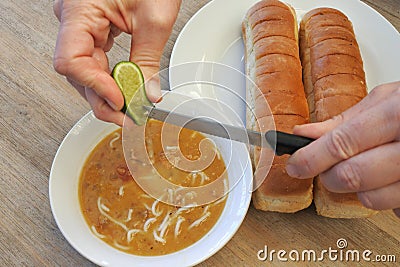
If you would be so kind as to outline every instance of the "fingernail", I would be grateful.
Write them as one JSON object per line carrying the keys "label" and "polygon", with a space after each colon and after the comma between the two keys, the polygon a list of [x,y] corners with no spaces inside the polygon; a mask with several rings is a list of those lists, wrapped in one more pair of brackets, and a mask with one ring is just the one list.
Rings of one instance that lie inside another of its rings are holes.
{"label": "fingernail", "polygon": [[296,130],[302,128],[302,125],[295,125],[293,128],[293,130]]}
{"label": "fingernail", "polygon": [[295,125],[293,128],[292,132],[295,134],[301,133],[300,132],[303,128],[304,130],[304,125]]}
{"label": "fingernail", "polygon": [[161,90],[160,84],[159,81],[153,78],[146,83],[146,92],[148,97],[150,101],[154,102],[158,102],[162,99]]}
{"label": "fingernail", "polygon": [[105,99],[108,104],[113,110],[118,111],[119,111],[119,110],[115,104],[113,102],[106,98],[107,99]]}
{"label": "fingernail", "polygon": [[295,134],[299,128],[299,126],[297,125],[295,125],[292,130],[293,133]]}

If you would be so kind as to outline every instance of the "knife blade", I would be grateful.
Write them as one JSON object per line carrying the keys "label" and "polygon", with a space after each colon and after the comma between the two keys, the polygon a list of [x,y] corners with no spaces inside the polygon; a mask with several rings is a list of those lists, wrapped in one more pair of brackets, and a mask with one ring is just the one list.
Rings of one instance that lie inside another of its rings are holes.
{"label": "knife blade", "polygon": [[143,106],[148,112],[148,117],[164,122],[170,123],[182,127],[207,134],[232,140],[261,147],[269,147],[273,149],[276,155],[291,154],[314,141],[314,139],[296,135],[273,130],[270,130],[265,133],[262,133],[241,127],[231,125],[218,122],[217,120],[205,117],[192,117],[188,115],[172,112],[153,106]]}

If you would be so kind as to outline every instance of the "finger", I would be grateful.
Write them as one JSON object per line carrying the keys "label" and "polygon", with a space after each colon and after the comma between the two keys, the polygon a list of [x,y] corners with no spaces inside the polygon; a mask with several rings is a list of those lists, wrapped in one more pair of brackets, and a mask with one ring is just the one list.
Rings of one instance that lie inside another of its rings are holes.
{"label": "finger", "polygon": [[342,114],[335,116],[331,119],[322,122],[306,124],[302,125],[296,125],[293,130],[293,133],[297,135],[304,136],[315,139],[317,139],[320,137],[324,134],[331,131],[339,125],[344,121]]}
{"label": "finger", "polygon": [[339,125],[346,121],[371,108],[376,105],[385,100],[387,96],[400,87],[400,82],[393,82],[376,87],[374,90],[356,105],[349,109],[345,111],[341,114],[323,122],[308,124],[294,126],[293,133],[298,135],[305,136],[312,138],[319,138],[324,134],[332,130]]}
{"label": "finger", "polygon": [[77,90],[82,97],[86,99],[85,88],[81,85],[75,81],[67,77],[68,78],[66,78],[69,83]]}
{"label": "finger", "polygon": [[119,110],[122,108],[124,101],[121,93],[111,76],[104,69],[106,58],[103,50],[102,55],[100,49],[95,49],[93,37],[87,32],[77,26],[75,27],[65,27],[60,29],[59,36],[57,41],[54,59],[54,67],[57,72],[68,77],[85,87],[89,87],[96,91],[96,93],[107,101],[114,110]]}
{"label": "finger", "polygon": [[122,126],[123,125],[124,115],[122,112],[113,110],[106,102],[104,99],[97,95],[95,91],[89,88],[85,88],[85,92],[87,100],[92,108],[93,112],[96,117],[97,118],[103,121],[110,122],[114,123],[120,126]]}
{"label": "finger", "polygon": [[[156,8],[154,8],[156,1],[144,1],[140,3],[140,8],[141,12],[137,14],[132,23],[132,35],[130,60],[135,62],[140,66],[146,81],[152,80],[146,85],[146,92],[150,101],[155,102],[159,101],[161,94],[161,89],[158,74],[160,70],[160,62],[164,47],[168,40],[179,9],[180,1],[173,1],[165,2]],[[166,12],[167,16],[160,14],[160,12]]]}
{"label": "finger", "polygon": [[377,210],[396,209],[400,207],[400,182],[396,182],[388,186],[373,190],[362,192],[357,193],[359,199],[364,206],[371,209]]}
{"label": "finger", "polygon": [[[140,43],[136,40],[132,40],[131,51],[131,55],[130,60],[134,62],[139,65],[143,73],[146,82],[145,87],[147,95],[150,101],[154,102],[158,102],[161,97],[161,88],[159,80],[158,74],[160,70],[160,62],[163,49],[164,43],[150,44],[152,43]],[[155,42],[159,42],[160,41],[152,40]]]}
{"label": "finger", "polygon": [[400,90],[397,90],[378,105],[363,112],[347,121],[321,137],[307,146],[299,150],[290,157],[287,162],[287,170],[289,175],[299,178],[309,178],[325,171],[334,165],[355,155],[361,152],[369,149],[392,141],[396,139],[399,131],[399,116],[398,102],[400,98]]}
{"label": "finger", "polygon": [[393,142],[369,150],[359,154],[334,166],[334,167],[319,175],[321,181],[329,191],[341,193],[366,191],[371,190],[392,184],[400,180],[399,172],[400,160],[400,142]]}

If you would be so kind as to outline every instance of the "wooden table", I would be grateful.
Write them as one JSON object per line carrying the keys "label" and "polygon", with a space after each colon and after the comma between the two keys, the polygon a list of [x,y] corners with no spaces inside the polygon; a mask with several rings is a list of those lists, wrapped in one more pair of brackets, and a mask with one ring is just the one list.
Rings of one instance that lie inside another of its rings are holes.
{"label": "wooden table", "polygon": [[[92,264],[72,248],[57,228],[50,209],[48,194],[48,179],[52,161],[61,142],[71,127],[85,114],[89,111],[89,106],[67,82],[53,70],[52,59],[58,27],[58,22],[53,15],[52,1],[44,0],[0,1],[0,4],[0,135],[0,266],[91,266]],[[361,251],[368,249],[375,254],[394,254],[400,262],[400,221],[389,211],[381,213],[369,219],[347,220],[337,220],[320,217],[315,214],[314,207],[308,209],[294,214],[265,213],[251,208],[240,229],[231,241],[221,251],[200,265],[205,266],[231,266],[236,265],[255,266],[268,264],[257,259],[257,252],[267,246],[269,250],[299,250],[312,249],[320,252],[324,249],[337,249],[336,243],[339,238],[346,238],[349,248]],[[182,9],[170,40],[167,45],[162,62],[163,67],[167,66],[170,53],[177,35],[189,18],[208,1],[204,0],[183,1]],[[400,31],[400,0],[389,0],[375,1],[365,1],[389,20]],[[128,58],[129,40],[128,36],[120,36],[109,56],[111,65]],[[274,264],[280,264],[275,255]],[[336,262],[336,267],[346,263]],[[325,261],[323,265],[330,265],[330,261]],[[313,264],[305,262],[307,266]]]}

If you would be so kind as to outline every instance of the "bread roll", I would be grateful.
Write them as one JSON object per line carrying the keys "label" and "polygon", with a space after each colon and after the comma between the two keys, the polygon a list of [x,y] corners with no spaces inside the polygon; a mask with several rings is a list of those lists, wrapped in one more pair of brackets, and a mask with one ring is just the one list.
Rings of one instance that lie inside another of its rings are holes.
{"label": "bread roll", "polygon": [[[302,82],[301,65],[299,55],[297,22],[294,11],[290,6],[275,0],[265,0],[259,2],[249,9],[242,24],[242,29],[245,46],[246,74],[255,84],[248,82],[246,93],[247,102],[250,106],[247,114],[247,128],[262,132],[273,129],[275,124],[276,129],[285,132],[291,132],[295,125],[307,123],[309,118],[309,112]],[[255,147],[251,153],[255,170],[255,181],[263,180],[262,184],[253,194],[253,205],[258,209],[267,211],[290,212],[296,212],[309,206],[312,201],[312,190],[313,184],[312,179],[301,180],[292,178],[285,172],[285,166],[288,156],[274,157],[271,169],[269,169],[273,155],[270,149],[266,148]],[[266,108],[266,100],[268,102],[270,109]]]}
{"label": "bread roll", "polygon": [[[303,66],[303,79],[310,111],[311,122],[318,122],[330,119],[356,104],[367,94],[363,64],[358,45],[353,30],[352,24],[344,14],[337,10],[330,8],[317,8],[307,13],[303,18],[300,24],[300,53]],[[330,192],[325,188],[318,177],[315,179],[314,196],[314,202],[319,215],[336,218],[354,218],[370,216],[376,212],[362,206],[355,193],[338,194]]]}

